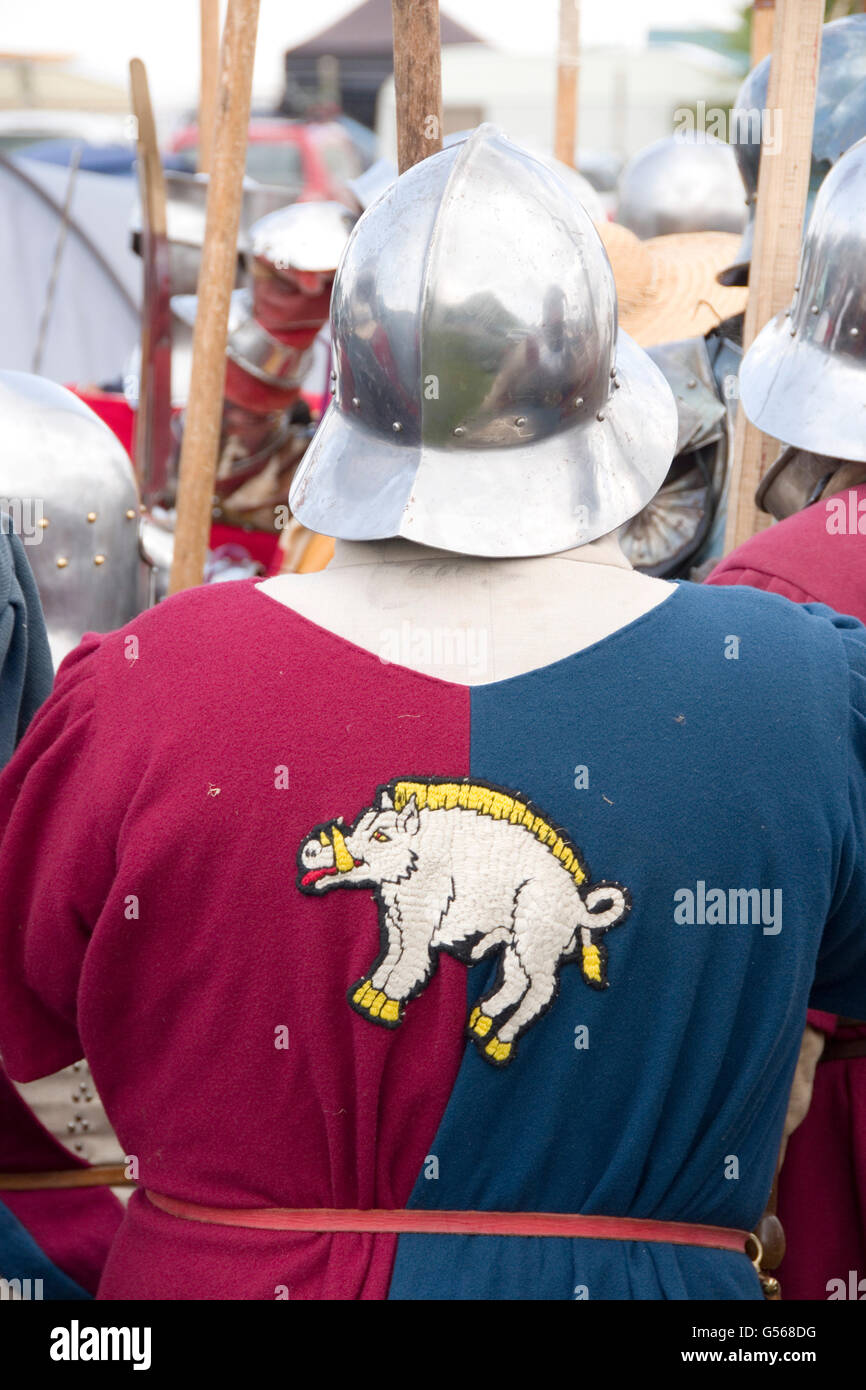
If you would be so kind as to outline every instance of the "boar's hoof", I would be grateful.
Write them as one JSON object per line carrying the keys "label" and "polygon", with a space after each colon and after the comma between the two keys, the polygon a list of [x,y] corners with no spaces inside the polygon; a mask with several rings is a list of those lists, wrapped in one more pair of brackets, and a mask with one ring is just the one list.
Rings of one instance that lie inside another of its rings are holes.
{"label": "boar's hoof", "polygon": [[483,1049],[483,1056],[495,1065],[505,1064],[510,1058],[514,1044],[507,1042],[502,1042],[494,1035]]}
{"label": "boar's hoof", "polygon": [[489,1032],[492,1026],[493,1022],[492,1018],[484,1014],[479,1006],[475,1006],[470,1016],[469,1023],[469,1027],[470,1031],[480,1038],[484,1038]]}
{"label": "boar's hoof", "polygon": [[389,998],[385,992],[376,989],[369,980],[363,980],[351,991],[350,1000],[354,1008],[372,1021],[394,1028],[402,1021],[403,1011],[400,1001]]}
{"label": "boar's hoof", "polygon": [[386,994],[381,991],[374,991],[372,998],[365,998],[364,1005],[371,1017],[378,1018],[382,1015],[383,1009],[389,1002]]}

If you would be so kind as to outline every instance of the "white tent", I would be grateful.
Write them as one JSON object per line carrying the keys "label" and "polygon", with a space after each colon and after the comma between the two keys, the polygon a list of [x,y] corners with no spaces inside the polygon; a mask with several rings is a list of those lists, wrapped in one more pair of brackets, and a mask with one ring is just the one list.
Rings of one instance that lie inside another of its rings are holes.
{"label": "white tent", "polygon": [[[39,369],[41,374],[67,384],[95,384],[118,378],[139,336],[141,263],[129,248],[130,213],[135,195],[135,180],[81,171],[75,175],[69,220],[59,264]],[[13,161],[0,157],[0,280],[3,310],[0,320],[0,368],[32,371],[63,224],[63,211],[71,173],[66,168],[24,159]]]}

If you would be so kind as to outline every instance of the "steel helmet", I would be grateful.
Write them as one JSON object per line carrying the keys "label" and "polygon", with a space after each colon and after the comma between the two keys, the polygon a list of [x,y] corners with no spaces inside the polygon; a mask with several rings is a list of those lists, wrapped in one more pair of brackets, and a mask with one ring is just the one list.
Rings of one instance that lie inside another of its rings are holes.
{"label": "steel helmet", "polygon": [[698,135],[682,132],[658,140],[634,156],[626,166],[621,177],[617,221],[643,239],[683,232],[708,231],[742,232],[746,217],[745,199],[733,152],[727,144],[711,135]]}
{"label": "steel helmet", "polygon": [[[605,209],[600,197],[593,184],[584,175],[551,154],[533,149],[528,152],[550,168],[575,193],[594,221],[599,222],[605,218]],[[348,186],[364,211],[369,207],[398,177],[397,166],[385,158],[378,160],[356,179],[349,181]],[[443,147],[448,148],[454,145],[463,143],[472,135],[472,128],[446,135],[443,140]]]}
{"label": "steel helmet", "polygon": [[[598,193],[592,183],[572,166],[559,159],[554,155],[536,147],[523,147],[525,152],[551,169],[578,199],[596,223],[605,219],[605,210]],[[477,127],[471,127],[443,136],[443,148],[463,143],[470,138]]]}
{"label": "steel helmet", "polygon": [[250,252],[277,274],[294,271],[327,273],[335,270],[357,216],[344,205],[333,201],[297,203],[270,213],[253,224],[249,233]]}
{"label": "steel helmet", "polygon": [[[810,179],[806,216],[807,222],[819,187],[830,169],[847,149],[866,134],[866,14],[857,14],[825,24],[823,29],[812,143]],[[736,260],[719,277],[721,284],[747,284],[753,248],[755,207],[761,146],[761,121],[766,111],[770,61],[769,56],[753,69],[740,88],[732,113],[731,140],[747,195],[749,217]]]}
{"label": "steel helmet", "polygon": [[80,640],[85,630],[104,632],[122,626],[147,605],[147,569],[139,551],[139,502],[131,461],[116,436],[98,416],[72,392],[47,379],[16,371],[0,371],[0,507],[12,516],[14,529],[22,535],[43,606],[53,659],[57,664]]}
{"label": "steel helmet", "polygon": [[336,372],[335,396],[295,476],[290,495],[291,511],[310,529],[339,538],[364,540],[398,536],[460,553],[487,556],[541,555],[588,542],[620,525],[647,503],[665,476],[677,441],[677,411],[672,395],[658,368],[623,334],[618,343],[614,276],[590,217],[556,175],[486,124],[465,141],[430,157],[408,171],[364,213],[352,232],[335,281],[331,318]]}
{"label": "steel helmet", "polygon": [[866,142],[863,138],[843,155],[827,176],[817,196],[804,243],[793,305],[765,326],[743,359],[740,375],[740,395],[747,417],[765,433],[809,453],[850,461],[866,460],[866,187]]}

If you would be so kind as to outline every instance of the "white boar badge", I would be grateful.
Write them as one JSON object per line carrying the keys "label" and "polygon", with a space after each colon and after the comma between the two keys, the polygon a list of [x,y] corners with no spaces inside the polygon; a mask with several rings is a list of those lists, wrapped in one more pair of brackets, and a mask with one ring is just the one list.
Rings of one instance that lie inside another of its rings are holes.
{"label": "white boar badge", "polygon": [[299,889],[316,897],[338,886],[371,890],[379,907],[380,952],[367,976],[351,986],[347,998],[353,1009],[368,1020],[390,1029],[400,1025],[407,1002],[424,990],[435,969],[438,951],[445,951],[470,965],[502,947],[497,980],[471,1012],[466,1029],[487,1062],[503,1066],[513,1059],[516,1040],[555,1002],[561,965],[579,960],[584,981],[597,990],[608,987],[605,933],[625,920],[632,906],[628,889],[612,881],[592,883],[578,849],[524,796],[483,782],[434,779],[399,779],[379,788],[375,799],[347,830],[342,818],[314,828],[304,839],[298,852]]}

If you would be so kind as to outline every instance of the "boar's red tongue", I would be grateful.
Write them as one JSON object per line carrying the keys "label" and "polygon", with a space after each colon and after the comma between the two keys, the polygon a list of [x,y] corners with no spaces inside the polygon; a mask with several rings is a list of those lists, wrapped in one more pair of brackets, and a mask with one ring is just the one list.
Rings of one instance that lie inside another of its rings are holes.
{"label": "boar's red tongue", "polygon": [[312,870],[306,873],[301,880],[301,886],[305,887],[325,876],[333,875],[337,872],[335,866],[324,868]]}
{"label": "boar's red tongue", "polygon": [[357,862],[349,852],[346,845],[344,836],[338,826],[334,825],[331,830],[330,838],[325,830],[320,833],[320,841],[325,845],[332,844],[334,849],[335,861],[333,866],[311,870],[301,879],[301,887],[307,886],[325,876],[346,872],[354,867]]}

